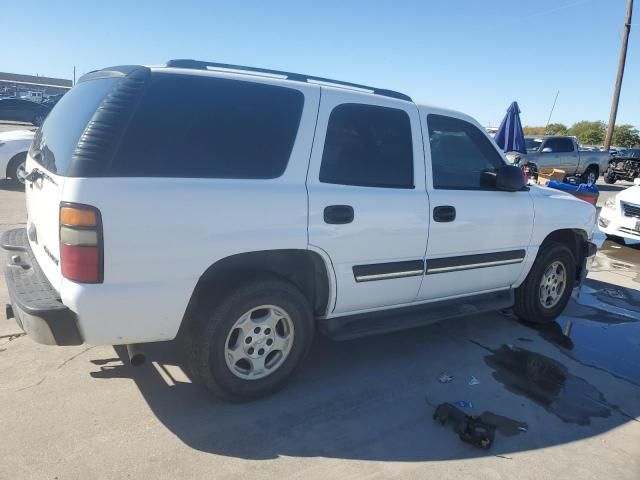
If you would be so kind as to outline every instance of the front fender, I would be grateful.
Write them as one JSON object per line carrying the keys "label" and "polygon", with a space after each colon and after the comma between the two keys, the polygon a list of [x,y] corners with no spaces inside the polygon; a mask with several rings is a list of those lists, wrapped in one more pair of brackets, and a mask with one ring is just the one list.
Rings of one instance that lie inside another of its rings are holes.
{"label": "front fender", "polygon": [[532,186],[531,190],[534,206],[534,227],[531,242],[531,246],[539,247],[547,236],[557,230],[571,229],[585,231],[587,239],[591,239],[596,228],[596,210],[594,206],[565,192],[541,186]]}

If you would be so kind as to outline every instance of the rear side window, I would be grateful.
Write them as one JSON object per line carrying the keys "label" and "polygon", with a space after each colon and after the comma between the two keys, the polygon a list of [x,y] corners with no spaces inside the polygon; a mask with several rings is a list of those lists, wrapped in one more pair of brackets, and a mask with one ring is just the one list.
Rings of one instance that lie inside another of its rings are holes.
{"label": "rear side window", "polygon": [[106,95],[120,79],[117,78],[106,78],[81,82],[64,95],[51,111],[39,131],[35,136],[30,153],[34,159],[49,171],[61,175],[67,175],[71,159],[79,139],[85,128]]}
{"label": "rear side window", "polygon": [[284,172],[295,141],[304,103],[304,96],[299,90],[256,83],[208,77],[158,73],[153,75],[125,134],[109,174],[114,176],[214,178],[265,179],[279,177]]}
{"label": "rear side window", "polygon": [[428,124],[434,189],[481,189],[492,188],[495,183],[495,173],[498,168],[505,163],[488,138],[476,127],[470,123],[456,118],[441,115],[431,114],[427,117]]}
{"label": "rear side window", "polygon": [[359,104],[343,104],[334,108],[329,119],[320,172],[320,182],[327,183],[360,186],[395,188],[413,188],[413,153],[410,120],[406,112],[399,109]]}

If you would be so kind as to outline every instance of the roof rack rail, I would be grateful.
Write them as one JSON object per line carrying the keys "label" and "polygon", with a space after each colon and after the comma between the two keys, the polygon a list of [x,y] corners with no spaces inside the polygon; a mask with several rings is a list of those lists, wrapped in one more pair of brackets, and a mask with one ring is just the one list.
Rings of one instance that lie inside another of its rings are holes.
{"label": "roof rack rail", "polygon": [[262,74],[283,76],[289,80],[303,82],[312,82],[324,83],[353,88],[367,90],[375,94],[407,101],[413,101],[410,97],[400,92],[347,82],[320,77],[283,71],[222,63],[201,61],[188,59],[175,59],[170,60],[166,63],[166,67],[206,70],[209,68],[216,69],[214,68],[242,71]]}

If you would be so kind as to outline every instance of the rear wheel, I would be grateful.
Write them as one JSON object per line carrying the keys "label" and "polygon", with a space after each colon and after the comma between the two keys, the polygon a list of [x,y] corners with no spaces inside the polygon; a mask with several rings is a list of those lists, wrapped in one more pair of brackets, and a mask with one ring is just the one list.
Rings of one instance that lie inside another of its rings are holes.
{"label": "rear wheel", "polygon": [[283,386],[293,373],[310,348],[314,332],[313,316],[309,303],[303,294],[293,285],[276,277],[266,277],[231,288],[218,301],[198,307],[187,333],[192,351],[187,353],[191,371],[197,380],[203,383],[217,396],[230,401],[246,401],[269,395]]}
{"label": "rear wheel", "polygon": [[583,175],[583,179],[585,183],[591,184],[595,184],[599,176],[599,172],[597,167],[593,166],[589,166]]}
{"label": "rear wheel", "polygon": [[7,177],[9,177],[13,186],[17,187],[24,186],[25,181],[24,180],[26,157],[26,152],[22,152],[22,153],[15,155],[9,162],[7,169]]}
{"label": "rear wheel", "polygon": [[574,286],[576,273],[575,260],[571,251],[565,245],[555,242],[548,242],[542,246],[531,270],[522,285],[516,289],[514,311],[518,317],[529,322],[540,323],[549,323],[554,321],[556,317],[560,315],[568,302]]}

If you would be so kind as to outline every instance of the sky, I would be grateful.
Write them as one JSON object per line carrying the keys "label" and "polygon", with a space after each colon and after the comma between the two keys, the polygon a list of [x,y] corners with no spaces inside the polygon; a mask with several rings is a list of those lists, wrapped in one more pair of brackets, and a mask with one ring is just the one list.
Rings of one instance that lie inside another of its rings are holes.
{"label": "sky", "polygon": [[[580,120],[608,120],[619,55],[626,0],[481,0],[309,1],[190,1],[136,1],[47,1],[3,2],[2,15],[3,52],[0,58],[0,71],[72,78],[74,64],[79,74],[112,65],[135,64],[161,64],[172,58],[189,58],[285,70],[354,82],[401,91],[418,102],[464,111],[486,126],[497,126],[512,100],[518,101],[523,125],[546,125],[556,92],[560,91],[551,121],[569,125]],[[630,123],[640,128],[640,4],[636,2],[617,123]]]}

